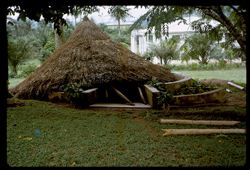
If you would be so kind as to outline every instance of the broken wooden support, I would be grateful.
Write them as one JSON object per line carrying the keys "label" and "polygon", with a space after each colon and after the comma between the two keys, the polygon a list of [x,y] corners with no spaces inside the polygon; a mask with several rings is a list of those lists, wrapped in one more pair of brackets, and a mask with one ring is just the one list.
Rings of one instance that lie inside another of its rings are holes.
{"label": "broken wooden support", "polygon": [[160,119],[160,123],[164,123],[165,124],[169,123],[170,124],[189,124],[198,125],[196,124],[203,125],[230,125],[228,126],[232,125],[235,125],[240,123],[240,121],[227,121],[211,120],[192,120],[176,119]]}
{"label": "broken wooden support", "polygon": [[164,132],[163,136],[180,135],[202,135],[223,133],[224,134],[242,134],[246,133],[246,130],[244,129],[162,129],[165,133]]}
{"label": "broken wooden support", "polygon": [[95,103],[97,96],[97,92],[98,88],[91,88],[93,89],[89,89],[82,92],[83,95],[85,99],[84,103],[88,106],[94,103]]}
{"label": "broken wooden support", "polygon": [[241,90],[242,90],[244,89],[245,88],[232,82],[228,82],[228,84]]}
{"label": "broken wooden support", "polygon": [[138,87],[139,93],[142,100],[145,105],[146,103],[146,102],[141,89],[142,88]]}
{"label": "broken wooden support", "polygon": [[227,89],[225,90],[229,93],[231,93],[233,92],[229,89]]}
{"label": "broken wooden support", "polygon": [[130,105],[134,105],[126,96],[117,89],[114,87],[112,87],[117,94],[122,98],[127,101]]}
{"label": "broken wooden support", "polygon": [[145,84],[144,86],[146,94],[148,104],[150,104],[151,105],[153,109],[157,109],[161,108],[161,105],[160,107],[157,101],[157,97],[160,95],[160,91],[158,90],[154,87],[150,85]]}
{"label": "broken wooden support", "polygon": [[109,97],[108,92],[107,88],[106,90],[105,88],[105,98],[107,99]]}

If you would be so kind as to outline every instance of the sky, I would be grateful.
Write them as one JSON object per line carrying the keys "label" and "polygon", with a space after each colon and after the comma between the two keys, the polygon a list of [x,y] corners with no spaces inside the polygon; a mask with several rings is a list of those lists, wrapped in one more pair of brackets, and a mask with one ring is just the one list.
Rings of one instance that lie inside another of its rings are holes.
{"label": "sky", "polygon": [[[112,25],[117,24],[117,21],[112,17],[108,14],[108,10],[109,6],[99,6],[99,12],[95,12],[93,13],[88,15],[88,17],[93,19],[97,25],[98,24],[103,23],[107,25]],[[138,18],[147,12],[147,9],[143,8],[145,7],[141,7],[135,8],[135,6],[127,6],[130,10],[129,9],[129,13],[131,16],[126,18],[125,22],[121,20],[121,24],[128,23],[126,24],[131,24],[135,22]],[[177,23],[179,22],[174,22],[169,25],[169,32],[176,32],[189,31],[193,30],[191,29],[190,25],[186,25],[182,23],[180,24]],[[74,25],[74,16],[70,15],[64,15],[63,17],[68,20],[72,22]],[[16,16],[11,16],[11,17],[16,19],[18,16],[18,14],[14,15]],[[79,22],[81,17],[78,17],[76,21]],[[195,19],[197,19],[196,17]]]}
{"label": "sky", "polygon": [[[98,24],[103,23],[109,25],[117,24],[117,21],[112,17],[108,14],[108,10],[109,6],[99,6],[99,12],[95,12],[91,14],[88,15],[89,18],[93,18],[95,22],[96,23]],[[142,8],[140,7],[135,9],[134,10],[135,6],[127,6],[130,10],[129,9],[129,14],[132,16],[126,18],[125,23],[133,23],[136,20],[142,15],[146,13],[147,9],[146,10],[143,6]],[[63,18],[64,18],[71,21],[73,24],[74,22],[74,16],[70,15],[64,15]],[[19,14],[17,13],[13,16],[7,16],[12,18],[16,20]],[[80,21],[80,17],[78,17],[76,21],[78,22]],[[125,22],[122,21],[121,22],[122,25]]]}
{"label": "sky", "polygon": [[[117,21],[112,17],[108,14],[108,10],[109,6],[100,6],[99,8],[99,12],[95,12],[90,15],[88,15],[89,18],[93,18],[94,20],[97,24],[103,23],[109,25],[117,24]],[[138,8],[134,9],[135,6],[126,6],[130,9],[129,11],[129,15],[130,13],[131,17],[127,17],[125,21],[126,22],[121,21],[121,24],[126,23],[132,23],[142,15],[146,13],[147,9],[143,8]],[[73,17],[74,16],[67,16],[65,15],[64,17],[70,20],[74,20]],[[78,17],[77,22],[79,22],[80,18],[79,19]]]}

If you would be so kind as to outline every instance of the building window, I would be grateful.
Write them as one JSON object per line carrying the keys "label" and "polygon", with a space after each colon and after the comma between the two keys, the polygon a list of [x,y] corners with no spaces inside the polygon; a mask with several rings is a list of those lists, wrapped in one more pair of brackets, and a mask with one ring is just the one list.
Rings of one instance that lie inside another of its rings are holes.
{"label": "building window", "polygon": [[148,40],[149,42],[153,42],[153,35],[151,34],[148,35]]}
{"label": "building window", "polygon": [[140,53],[139,46],[140,42],[139,39],[140,41],[140,36],[138,34],[136,37],[136,53],[139,54]]}
{"label": "building window", "polygon": [[137,48],[139,45],[139,40],[140,36],[138,34],[136,37],[136,42]]}

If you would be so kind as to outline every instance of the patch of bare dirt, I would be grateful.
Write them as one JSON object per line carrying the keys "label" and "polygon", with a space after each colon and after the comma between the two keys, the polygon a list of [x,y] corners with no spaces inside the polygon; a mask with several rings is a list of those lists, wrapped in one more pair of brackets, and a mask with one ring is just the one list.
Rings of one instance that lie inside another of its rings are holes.
{"label": "patch of bare dirt", "polygon": [[246,92],[244,91],[237,91],[239,92],[235,92],[227,93],[225,94],[226,104],[229,105],[233,106],[246,107]]}
{"label": "patch of bare dirt", "polygon": [[135,116],[133,120],[137,123],[140,124],[145,127],[146,130],[149,134],[153,140],[158,140],[159,134],[159,133],[155,128],[151,127],[145,119],[139,116]]}
{"label": "patch of bare dirt", "polygon": [[16,98],[12,97],[13,98],[8,98],[7,101],[7,107],[13,107],[24,106],[25,104],[25,103]]}
{"label": "patch of bare dirt", "polygon": [[206,84],[211,84],[219,86],[223,86],[227,85],[228,81],[229,80],[215,79],[205,79],[201,80],[201,81]]}
{"label": "patch of bare dirt", "polygon": [[246,107],[246,92],[244,88],[244,90],[240,90],[236,88],[229,85],[228,84],[229,81],[228,80],[214,79],[205,79],[201,81],[206,84],[210,84],[215,85],[220,87],[224,87],[224,88],[229,90],[231,92],[227,92],[226,90],[225,94],[224,99],[225,97],[225,103],[221,104],[224,105],[237,106],[242,107]]}

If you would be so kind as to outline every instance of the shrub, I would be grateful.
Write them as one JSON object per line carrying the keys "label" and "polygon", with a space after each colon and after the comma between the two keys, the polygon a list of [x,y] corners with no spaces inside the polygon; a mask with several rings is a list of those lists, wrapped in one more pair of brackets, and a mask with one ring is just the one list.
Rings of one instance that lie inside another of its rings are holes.
{"label": "shrub", "polygon": [[168,104],[171,103],[171,102],[173,98],[173,94],[166,90],[167,91],[160,91],[160,94],[157,98],[157,103],[160,105]]}
{"label": "shrub", "polygon": [[190,66],[191,70],[198,70],[199,66],[200,65],[196,63],[192,63]]}
{"label": "shrub", "polygon": [[15,78],[16,74],[15,76],[15,72],[14,74],[13,72],[9,70],[8,73],[8,77],[11,78]]}
{"label": "shrub", "polygon": [[76,83],[71,83],[64,85],[62,88],[64,92],[65,92],[71,103],[72,103],[78,106],[84,106],[84,97],[82,93],[84,91],[84,87],[80,84]]}
{"label": "shrub", "polygon": [[226,67],[226,63],[228,63],[224,60],[219,60],[218,65],[220,69],[224,69]]}
{"label": "shrub", "polygon": [[14,38],[12,37],[8,37],[8,61],[11,67],[12,71],[16,76],[17,74],[19,65],[30,57],[30,55],[29,55],[31,51],[30,48],[30,43],[27,37],[18,37]]}
{"label": "shrub", "polygon": [[166,105],[164,104],[168,104],[172,101],[173,97],[173,94],[166,89],[164,88],[164,84],[163,84],[160,82],[156,80],[152,80],[147,83],[154,87],[158,89],[160,91],[160,95],[157,98],[157,102],[159,106]]}
{"label": "shrub", "polygon": [[198,81],[194,80],[189,85],[185,84],[182,84],[180,89],[176,90],[178,91],[172,92],[168,91],[161,82],[159,82],[156,80],[152,80],[147,83],[154,87],[160,91],[160,95],[157,98],[157,102],[159,106],[170,105],[173,100],[173,96],[178,95],[196,94],[205,92],[216,89],[217,87],[213,85],[207,85]]}
{"label": "shrub", "polygon": [[17,77],[25,77],[32,73],[36,68],[36,65],[32,64],[33,65],[29,65],[25,67],[23,67],[23,69],[21,71],[20,75]]}
{"label": "shrub", "polygon": [[211,70],[228,69],[241,68],[245,67],[244,63],[236,63],[230,64],[223,61],[221,61],[217,63],[210,63],[206,65],[205,65],[194,63],[186,65],[167,65],[173,70],[187,70],[191,71],[200,70]]}
{"label": "shrub", "polygon": [[123,42],[120,43],[126,48],[129,49],[130,48],[129,45]]}
{"label": "shrub", "polygon": [[212,85],[207,85],[198,81],[195,80],[194,79],[190,85],[185,84],[184,83],[178,91],[176,91],[174,95],[181,95],[192,94],[196,94],[205,92],[216,89],[216,86]]}

